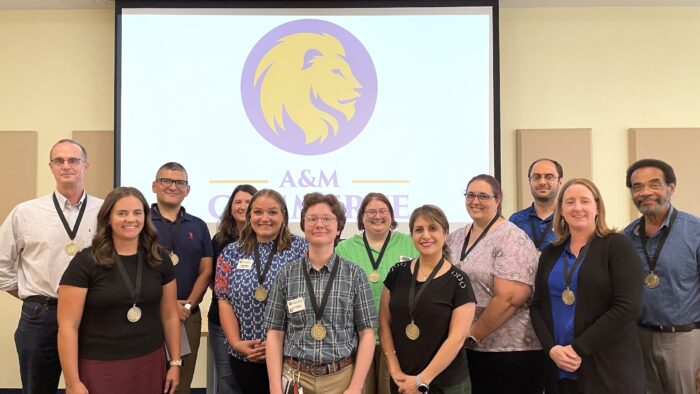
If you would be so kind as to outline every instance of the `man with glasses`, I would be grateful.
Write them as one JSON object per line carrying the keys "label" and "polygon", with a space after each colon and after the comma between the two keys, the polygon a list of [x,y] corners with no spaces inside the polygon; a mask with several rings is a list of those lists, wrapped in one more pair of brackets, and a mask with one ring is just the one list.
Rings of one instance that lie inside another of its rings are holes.
{"label": "man with glasses", "polygon": [[57,294],[59,282],[68,264],[75,254],[90,245],[95,232],[97,215],[103,200],[86,194],[83,181],[89,165],[85,148],[77,142],[69,139],[62,139],[51,148],[49,167],[56,181],[55,191],[51,194],[21,203],[12,210],[0,228],[0,289],[23,300],[22,312],[15,336],[16,347],[19,359],[23,393],[56,393],[61,372],[57,348]]}
{"label": "man with glasses", "polygon": [[511,215],[509,220],[523,230],[530,238],[540,252],[552,241],[556,238],[552,230],[552,221],[555,208],[557,195],[562,184],[563,170],[561,164],[554,160],[546,158],[541,158],[532,163],[528,170],[528,177],[531,193],[533,197],[533,202],[530,206]]}
{"label": "man with glasses", "polygon": [[152,191],[156,194],[157,202],[151,206],[152,220],[158,231],[159,242],[167,250],[174,265],[177,283],[178,311],[187,336],[191,353],[182,356],[182,367],[179,384],[175,393],[189,393],[194,372],[201,334],[201,316],[199,305],[210,282],[213,265],[213,249],[207,225],[204,221],[187,213],[181,204],[190,191],[187,173],[181,163],[169,162],[160,167],[152,184]]}
{"label": "man with glasses", "polygon": [[630,189],[633,202],[642,215],[625,228],[624,232],[632,241],[643,263],[644,276],[641,314],[639,320],[641,342],[645,368],[647,393],[700,393],[700,218],[678,210],[671,204],[671,197],[676,187],[676,178],[673,168],[663,161],[652,159],[642,159],[629,166],[626,175],[626,186]]}

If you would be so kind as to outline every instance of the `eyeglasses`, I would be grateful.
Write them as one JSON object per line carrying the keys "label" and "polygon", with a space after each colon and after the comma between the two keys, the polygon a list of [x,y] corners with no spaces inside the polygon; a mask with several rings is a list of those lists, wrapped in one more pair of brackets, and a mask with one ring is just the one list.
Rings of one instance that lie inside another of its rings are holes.
{"label": "eyeglasses", "polygon": [[62,166],[66,163],[73,167],[79,165],[83,160],[80,158],[70,158],[66,159],[60,158],[55,158],[50,160],[51,163],[56,166]]}
{"label": "eyeglasses", "polygon": [[532,181],[539,181],[544,178],[547,182],[550,182],[560,178],[559,177],[553,174],[547,174],[543,175],[539,174],[534,174],[528,178]]}
{"label": "eyeglasses", "polygon": [[465,193],[464,195],[468,201],[472,201],[476,198],[480,201],[487,201],[493,198],[495,198],[495,195],[489,195],[485,193],[479,193],[479,194],[468,192],[470,193]]}
{"label": "eyeglasses", "polygon": [[188,181],[186,180],[176,180],[168,178],[161,178],[157,180],[162,186],[169,187],[173,184],[175,184],[177,188],[184,188],[188,185]]}
{"label": "eyeglasses", "polygon": [[309,216],[311,217],[306,217],[304,218],[305,222],[314,225],[320,220],[322,224],[326,226],[337,220],[336,217],[332,216],[323,216],[319,217],[315,216]]}
{"label": "eyeglasses", "polygon": [[386,216],[389,212],[389,210],[385,208],[377,210],[373,209],[370,209],[365,211],[365,215],[370,218],[373,218],[378,216]]}

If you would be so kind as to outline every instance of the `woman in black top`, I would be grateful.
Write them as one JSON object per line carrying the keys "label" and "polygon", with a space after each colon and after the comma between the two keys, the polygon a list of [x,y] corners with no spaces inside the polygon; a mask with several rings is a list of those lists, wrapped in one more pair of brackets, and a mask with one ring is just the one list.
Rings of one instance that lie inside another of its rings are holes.
{"label": "woman in black top", "polygon": [[391,392],[411,393],[420,392],[469,394],[469,380],[466,357],[463,345],[469,333],[469,328],[475,312],[475,297],[469,280],[466,274],[451,264],[449,249],[445,242],[449,231],[449,222],[440,208],[430,205],[424,205],[413,212],[409,221],[410,232],[415,246],[421,256],[415,260],[396,264],[386,278],[380,304],[380,342],[392,376]]}
{"label": "woman in black top", "polygon": [[[90,247],[78,253],[70,263],[60,282],[58,309],[58,349],[68,394],[98,393],[102,394],[123,393],[135,394],[161,392],[174,393],[180,375],[180,324],[176,307],[176,286],[173,266],[166,252],[158,245],[156,231],[149,217],[149,207],[143,195],[135,188],[119,187],[108,194],[98,214],[96,234]],[[170,367],[167,371],[163,344],[164,338],[171,358]]]}
{"label": "woman in black top", "polygon": [[253,195],[258,191],[254,186],[247,184],[237,185],[231,194],[224,209],[215,235],[212,240],[214,252],[214,268],[212,272],[212,287],[210,308],[208,314],[209,341],[212,349],[215,364],[216,394],[239,394],[241,391],[235,379],[229,361],[228,346],[225,342],[225,336],[220,323],[218,299],[213,288],[215,281],[217,261],[222,251],[231,243],[235,242],[239,237],[246,222],[246,212]]}

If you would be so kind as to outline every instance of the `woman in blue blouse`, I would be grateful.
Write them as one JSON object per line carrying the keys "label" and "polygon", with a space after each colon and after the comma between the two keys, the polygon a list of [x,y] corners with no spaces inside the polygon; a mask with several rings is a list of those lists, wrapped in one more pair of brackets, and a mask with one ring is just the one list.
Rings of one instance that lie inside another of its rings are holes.
{"label": "woman in blue blouse", "polygon": [[540,258],[535,284],[535,293],[530,309],[534,329],[549,359],[546,370],[546,393],[611,393],[640,394],[644,392],[644,371],[636,321],[640,311],[642,287],[642,266],[637,253],[628,238],[610,229],[605,222],[605,210],[602,198],[596,186],[588,179],[572,179],[563,186],[558,197],[554,219],[554,231],[560,237],[544,250]]}
{"label": "woman in blue blouse", "polygon": [[270,189],[263,189],[254,194],[246,213],[246,222],[238,241],[227,246],[222,252],[217,264],[215,291],[218,298],[220,321],[228,343],[232,370],[243,393],[266,393],[269,386],[265,361],[266,338],[263,323],[263,317],[267,301],[267,294],[279,270],[290,262],[298,259],[306,253],[308,247],[304,239],[290,233],[288,226],[288,213],[284,199],[278,192]]}

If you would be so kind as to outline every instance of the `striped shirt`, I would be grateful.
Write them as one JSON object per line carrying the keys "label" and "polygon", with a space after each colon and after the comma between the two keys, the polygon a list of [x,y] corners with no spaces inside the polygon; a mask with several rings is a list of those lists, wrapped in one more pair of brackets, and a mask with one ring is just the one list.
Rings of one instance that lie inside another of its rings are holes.
{"label": "striped shirt", "polygon": [[[271,291],[265,315],[265,326],[267,330],[285,331],[284,354],[312,364],[327,364],[338,361],[356,353],[359,340],[358,332],[368,328],[374,328],[378,326],[376,310],[366,275],[357,265],[341,257],[338,261],[339,267],[320,323],[324,325],[327,331],[326,337],[320,341],[313,339],[310,332],[316,320],[309,294],[307,290],[302,269],[308,270],[316,298],[319,305],[335,261],[335,253],[325,266],[318,270],[312,268],[307,259],[303,258],[285,266],[279,273]],[[287,303],[300,298],[304,300],[304,309],[293,313],[289,312]]]}
{"label": "striped shirt", "polygon": [[[59,282],[72,257],[65,252],[65,247],[71,241],[54,206],[52,193],[20,204],[13,209],[0,228],[0,290],[7,291],[18,289],[20,298],[24,299],[35,295],[57,298],[57,294]],[[81,250],[90,246],[96,229],[97,214],[104,200],[89,195],[84,215],[74,241]],[[73,227],[86,197],[85,192],[77,205],[73,205],[63,196],[56,191],[57,200],[70,227]],[[14,271],[15,261],[18,261],[18,270]]]}

